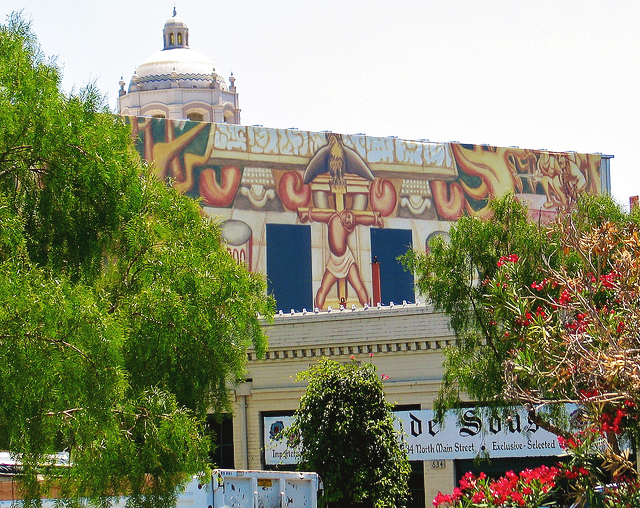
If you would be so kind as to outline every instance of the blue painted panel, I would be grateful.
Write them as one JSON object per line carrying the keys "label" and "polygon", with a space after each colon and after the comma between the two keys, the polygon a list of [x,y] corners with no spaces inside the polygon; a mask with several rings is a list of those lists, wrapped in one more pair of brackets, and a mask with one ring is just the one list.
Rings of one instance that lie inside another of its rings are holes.
{"label": "blue painted panel", "polygon": [[292,308],[299,312],[304,308],[313,309],[311,257],[311,228],[307,225],[266,224],[267,252],[267,274],[268,290],[276,299],[278,309],[288,313]]}
{"label": "blue painted panel", "polygon": [[381,294],[382,303],[386,305],[391,301],[397,304],[405,300],[414,301],[413,275],[404,269],[397,257],[405,254],[412,245],[412,236],[410,230],[379,228],[370,228],[371,235],[372,261],[375,256],[380,264]]}

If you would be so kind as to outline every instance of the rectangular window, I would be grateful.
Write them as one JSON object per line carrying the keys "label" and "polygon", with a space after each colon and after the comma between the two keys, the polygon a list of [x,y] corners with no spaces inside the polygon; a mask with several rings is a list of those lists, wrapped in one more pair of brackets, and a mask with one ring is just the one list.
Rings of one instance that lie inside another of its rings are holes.
{"label": "rectangular window", "polygon": [[207,417],[206,429],[208,434],[210,435],[215,446],[213,451],[210,454],[210,458],[215,467],[227,469],[234,469],[233,422],[232,414],[225,414],[220,421],[216,419],[210,413]]}
{"label": "rectangular window", "polygon": [[380,268],[380,282],[381,302],[386,306],[392,301],[397,304],[404,300],[413,301],[414,297],[413,276],[410,272],[405,270],[398,258],[412,248],[412,237],[411,230],[380,228],[370,228],[372,261],[377,258]]}
{"label": "rectangular window", "polygon": [[277,309],[288,312],[292,309],[300,311],[304,308],[313,309],[311,257],[311,229],[309,225],[298,225],[266,224],[267,256],[266,260],[268,288],[269,292],[274,295],[277,303]]}

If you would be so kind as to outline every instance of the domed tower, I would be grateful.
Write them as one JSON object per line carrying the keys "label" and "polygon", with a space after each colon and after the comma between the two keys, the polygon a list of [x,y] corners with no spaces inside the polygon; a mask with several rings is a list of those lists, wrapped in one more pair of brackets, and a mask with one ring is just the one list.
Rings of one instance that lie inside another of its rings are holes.
{"label": "domed tower", "polygon": [[123,115],[144,116],[214,122],[240,123],[240,112],[234,77],[230,75],[228,88],[223,77],[217,74],[213,62],[205,56],[189,47],[189,30],[184,20],[178,16],[174,7],[173,16],[166,21],[163,30],[163,49],[153,54],[140,64],[133,75],[127,91],[125,82],[121,77],[118,104],[118,112]]}

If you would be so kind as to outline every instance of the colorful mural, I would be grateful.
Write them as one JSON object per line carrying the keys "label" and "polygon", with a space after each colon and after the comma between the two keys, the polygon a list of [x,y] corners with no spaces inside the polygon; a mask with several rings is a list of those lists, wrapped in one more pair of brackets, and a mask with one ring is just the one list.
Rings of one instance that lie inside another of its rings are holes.
{"label": "colorful mural", "polygon": [[[169,180],[180,191],[200,200],[206,213],[219,218],[230,251],[252,270],[266,271],[266,258],[269,254],[266,233],[266,224],[306,225],[311,227],[311,258],[312,302],[288,302],[280,308],[325,307],[330,305],[373,304],[378,270],[371,267],[374,254],[369,229],[386,228],[410,231],[414,249],[422,249],[433,234],[446,233],[449,223],[466,213],[485,218],[489,212],[487,204],[492,197],[511,192],[527,203],[533,215],[545,219],[583,193],[601,193],[600,154],[559,153],[536,150],[397,139],[244,126],[134,117],[126,117],[140,153],[147,161],[154,161],[158,177]],[[279,304],[287,298],[276,294]],[[289,284],[295,294],[296,280]]]}

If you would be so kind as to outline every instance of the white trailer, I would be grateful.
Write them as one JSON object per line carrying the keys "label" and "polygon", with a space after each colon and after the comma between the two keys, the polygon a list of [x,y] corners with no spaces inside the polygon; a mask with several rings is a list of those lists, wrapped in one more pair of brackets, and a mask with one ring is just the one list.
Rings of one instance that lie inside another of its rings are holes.
{"label": "white trailer", "polygon": [[219,469],[213,472],[212,478],[213,508],[317,508],[318,491],[322,489],[322,484],[317,474],[308,472],[293,472]]}
{"label": "white trailer", "polygon": [[[317,474],[308,472],[291,472],[218,469],[213,471],[211,480],[203,484],[195,477],[185,485],[184,489],[177,497],[176,508],[317,508],[318,491],[322,489],[322,484]],[[12,508],[21,502],[15,499],[0,500],[0,508]],[[124,508],[127,501],[126,497],[113,498],[112,508]],[[42,508],[56,508],[56,499],[42,499]]]}

